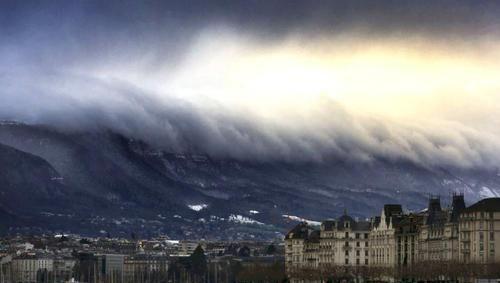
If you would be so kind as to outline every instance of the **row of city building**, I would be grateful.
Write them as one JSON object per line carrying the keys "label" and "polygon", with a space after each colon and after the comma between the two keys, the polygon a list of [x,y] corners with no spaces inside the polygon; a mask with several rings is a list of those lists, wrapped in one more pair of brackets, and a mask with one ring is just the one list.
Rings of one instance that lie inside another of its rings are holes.
{"label": "row of city building", "polygon": [[305,223],[301,223],[288,232],[285,238],[285,262],[288,273],[302,269],[318,269],[334,266],[359,267],[357,266],[392,267],[411,266],[420,262],[455,261],[463,263],[480,263],[484,264],[500,262],[500,198],[488,198],[466,207],[463,195],[453,195],[451,205],[443,209],[439,198],[430,198],[428,208],[418,213],[404,212],[400,204],[385,204],[380,215],[364,221],[357,221],[345,213],[337,219],[324,220],[319,228]]}
{"label": "row of city building", "polygon": [[[148,240],[133,240],[100,238],[96,239],[82,238],[76,235],[70,236],[59,235],[55,237],[51,236],[17,237],[0,239],[0,283],[77,282],[97,283],[118,282],[122,283],[127,282],[133,283],[140,282],[228,282],[236,273],[228,268],[237,263],[242,266],[256,263],[269,265],[277,260],[283,263],[283,247],[278,243],[274,244],[266,242],[248,242],[234,243],[230,242],[182,241],[173,241],[166,238],[160,238]],[[199,276],[193,276],[193,270],[195,263],[200,265],[196,270]],[[196,251],[204,259],[192,258]]]}

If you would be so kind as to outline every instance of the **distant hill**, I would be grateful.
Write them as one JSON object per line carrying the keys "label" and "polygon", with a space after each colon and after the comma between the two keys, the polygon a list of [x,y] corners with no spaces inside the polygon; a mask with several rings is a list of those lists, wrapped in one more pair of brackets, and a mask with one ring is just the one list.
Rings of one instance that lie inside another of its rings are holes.
{"label": "distant hill", "polygon": [[0,223],[12,232],[62,231],[89,234],[108,233],[125,237],[133,233],[145,236],[165,234],[173,238],[270,238],[278,236],[295,223],[290,219],[320,220],[339,216],[345,208],[355,217],[368,217],[379,213],[384,203],[402,203],[407,209],[418,210],[424,208],[429,194],[441,195],[444,202],[452,191],[464,192],[469,203],[486,196],[500,196],[500,175],[497,169],[426,168],[410,163],[379,160],[369,163],[357,163],[334,160],[320,163],[308,162],[259,162],[228,159],[215,159],[202,153],[181,154],[162,151],[144,142],[104,129],[85,132],[67,132],[45,126],[16,123],[0,123],[0,212],[9,217],[1,217]]}

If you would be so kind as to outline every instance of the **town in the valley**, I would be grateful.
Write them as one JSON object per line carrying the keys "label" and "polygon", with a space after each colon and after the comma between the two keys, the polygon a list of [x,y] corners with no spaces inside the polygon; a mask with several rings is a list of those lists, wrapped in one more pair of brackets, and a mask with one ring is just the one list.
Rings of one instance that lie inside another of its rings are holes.
{"label": "town in the valley", "polygon": [[107,282],[344,282],[474,282],[497,283],[500,277],[500,198],[486,198],[466,207],[464,195],[456,194],[451,196],[450,205],[443,206],[439,197],[430,197],[428,207],[420,212],[407,212],[400,204],[388,204],[383,207],[379,215],[363,220],[351,217],[347,211],[336,218],[326,219],[318,227],[315,223],[301,222],[291,229],[282,241],[242,241],[234,242],[214,241],[172,240],[165,236],[152,239],[137,239],[134,234],[128,239],[107,237],[93,238],[62,234],[54,235],[9,235],[0,240],[0,283],[15,282],[86,282],[90,283]]}

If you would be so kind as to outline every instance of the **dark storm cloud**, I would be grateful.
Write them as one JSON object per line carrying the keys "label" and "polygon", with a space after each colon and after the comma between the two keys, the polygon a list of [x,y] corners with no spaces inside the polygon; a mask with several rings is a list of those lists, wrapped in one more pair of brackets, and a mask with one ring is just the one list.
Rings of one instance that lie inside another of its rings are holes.
{"label": "dark storm cloud", "polygon": [[1,49],[16,50],[18,55],[31,64],[50,64],[79,65],[93,59],[111,63],[118,60],[125,60],[132,55],[147,56],[150,63],[169,61],[174,63],[182,59],[185,50],[200,31],[214,25],[228,26],[239,33],[246,33],[263,42],[276,42],[291,36],[298,36],[305,39],[327,37],[340,34],[351,33],[364,38],[393,37],[433,37],[437,40],[456,40],[464,42],[472,42],[482,37],[497,37],[500,32],[500,1],[385,1],[275,1],[201,1],[0,1],[0,31]]}
{"label": "dark storm cloud", "polygon": [[308,1],[278,1],[274,0],[232,1],[201,1],[1,1],[1,28],[3,32],[14,37],[20,31],[27,32],[36,37],[41,37],[36,31],[43,33],[51,39],[65,40],[69,38],[76,39],[79,43],[92,44],[116,37],[129,36],[136,40],[164,39],[171,36],[173,31],[178,33],[173,39],[183,36],[189,37],[194,30],[216,23],[225,23],[236,28],[254,32],[270,39],[285,36],[290,32],[310,33],[315,35],[342,32],[350,28],[359,28],[376,35],[410,33],[444,36],[475,36],[497,32],[499,25],[500,2],[494,1],[412,1],[408,0],[392,1],[388,0],[372,1],[330,1],[326,0]]}

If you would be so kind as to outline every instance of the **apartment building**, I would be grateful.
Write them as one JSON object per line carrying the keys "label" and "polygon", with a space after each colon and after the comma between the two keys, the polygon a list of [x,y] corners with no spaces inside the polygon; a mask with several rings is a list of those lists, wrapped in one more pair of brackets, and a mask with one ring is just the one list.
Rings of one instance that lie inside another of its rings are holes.
{"label": "apartment building", "polygon": [[54,281],[59,282],[65,282],[70,281],[73,276],[74,268],[77,260],[71,257],[55,257],[53,261],[53,273]]}
{"label": "apartment building", "polygon": [[369,236],[370,242],[370,266],[388,267],[403,266],[412,264],[418,260],[418,250],[419,228],[422,222],[423,214],[404,214],[401,205],[395,204],[389,204],[384,206],[380,216],[372,218],[372,229]]}
{"label": "apartment building", "polygon": [[306,268],[318,268],[318,262],[315,250],[319,250],[319,231],[315,229],[306,223],[302,222],[289,231],[285,237],[285,260],[287,271],[290,272],[297,269]]}
{"label": "apartment building", "polygon": [[419,247],[419,243],[420,227],[422,226],[424,215],[420,213],[415,214],[412,213],[402,216],[398,223],[396,223],[396,229],[395,233],[396,237],[396,257],[395,262],[397,266],[408,266],[414,264],[419,261],[418,255]]}
{"label": "apartment building", "polygon": [[373,266],[382,266],[387,267],[395,265],[396,251],[396,227],[395,225],[399,220],[402,215],[402,209],[401,205],[393,205],[389,204],[384,206],[380,216],[374,217],[372,220],[372,227],[373,227],[369,236],[370,256],[370,261]]}
{"label": "apartment building", "polygon": [[401,206],[397,204],[385,205],[379,216],[372,218],[370,222],[364,221],[356,221],[345,213],[341,218],[323,221],[319,229],[302,222],[292,229],[285,237],[285,258],[287,271],[304,268],[308,269],[315,268],[328,270],[328,266],[356,266],[395,267],[410,266],[419,262],[438,261],[454,261],[484,263],[500,262],[500,198],[484,199],[466,208],[463,195],[453,195],[450,207],[442,208],[440,198],[430,198],[428,208],[418,213],[404,213]]}
{"label": "apartment building", "polygon": [[13,282],[26,283],[35,283],[45,279],[48,282],[49,274],[53,272],[54,264],[54,259],[42,256],[25,254],[27,255],[21,255],[12,259],[12,275]]}
{"label": "apartment building", "polygon": [[330,247],[333,256],[333,260],[325,256],[320,258],[320,265],[343,265],[352,266],[369,265],[369,235],[371,228],[371,223],[367,221],[356,221],[346,213],[337,220],[332,220],[324,222],[321,226],[320,235],[320,247]]}
{"label": "apartment building", "polygon": [[88,253],[79,253],[77,257],[78,261],[78,268],[76,274],[76,280],[84,282],[96,282],[104,280],[109,280],[115,282],[124,282],[124,255],[116,254],[106,254]]}
{"label": "apartment building", "polygon": [[471,262],[476,263],[481,263],[500,262],[500,198],[489,198],[484,199],[465,209],[459,218],[459,222],[460,260],[467,263]]}
{"label": "apartment building", "polygon": [[367,221],[357,221],[345,213],[337,219],[327,220],[322,223],[319,230],[310,226],[306,223],[301,223],[292,229],[285,237],[285,259],[288,270],[299,268],[326,268],[333,265],[354,266],[369,265],[369,235],[371,228],[371,223]]}
{"label": "apartment building", "polygon": [[465,209],[464,195],[454,195],[452,199],[452,204],[450,208],[446,209],[442,209],[439,197],[429,199],[429,205],[424,217],[424,224],[420,227],[419,240],[419,261],[445,261],[458,260],[459,256],[459,216]]}
{"label": "apartment building", "polygon": [[143,254],[135,254],[137,255],[126,256],[124,259],[124,282],[134,283],[139,282],[159,282],[166,279],[168,270],[168,266],[170,261],[168,256],[155,255]]}

